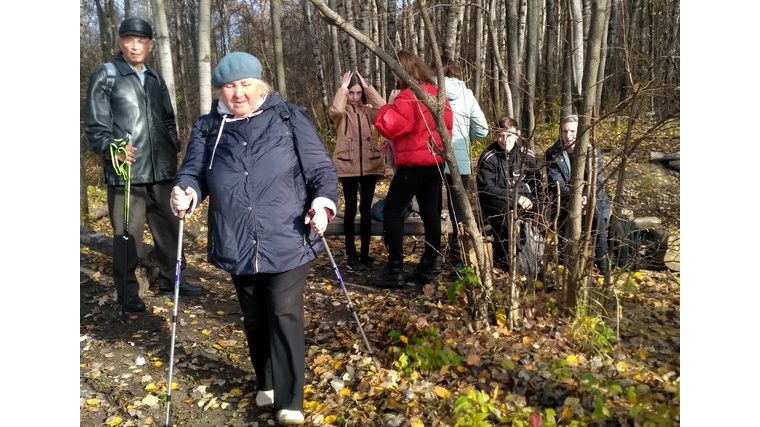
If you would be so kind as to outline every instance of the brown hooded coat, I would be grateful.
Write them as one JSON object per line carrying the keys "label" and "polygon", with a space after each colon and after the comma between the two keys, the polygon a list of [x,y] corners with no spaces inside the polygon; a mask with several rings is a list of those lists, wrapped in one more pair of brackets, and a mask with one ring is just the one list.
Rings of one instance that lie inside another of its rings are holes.
{"label": "brown hooded coat", "polygon": [[338,173],[338,177],[351,177],[369,175],[378,175],[383,176],[385,172],[385,164],[374,123],[378,108],[387,103],[371,84],[364,91],[367,104],[359,103],[355,106],[348,105],[348,88],[339,88],[328,111],[329,116],[336,126],[336,143],[332,158]]}

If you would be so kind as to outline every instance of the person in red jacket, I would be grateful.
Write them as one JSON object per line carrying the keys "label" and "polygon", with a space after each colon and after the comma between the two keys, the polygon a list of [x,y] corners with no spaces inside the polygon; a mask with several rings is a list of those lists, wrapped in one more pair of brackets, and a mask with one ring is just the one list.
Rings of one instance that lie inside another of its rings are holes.
{"label": "person in red jacket", "polygon": [[[441,137],[437,131],[433,115],[406,84],[394,73],[397,88],[391,92],[388,103],[379,109],[374,123],[382,136],[392,141],[396,170],[387,193],[383,212],[385,241],[389,253],[387,262],[383,270],[371,280],[371,285],[389,288],[398,288],[406,285],[403,270],[403,225],[402,210],[416,197],[425,232],[425,250],[412,280],[419,283],[431,283],[435,274],[441,267],[440,249],[441,245],[440,199],[444,159],[439,153],[443,152]],[[438,89],[433,83],[433,73],[418,56],[407,50],[401,50],[396,54],[399,63],[418,83],[421,88],[433,96],[438,96]],[[450,135],[453,127],[453,115],[449,102],[445,99],[444,120]]]}

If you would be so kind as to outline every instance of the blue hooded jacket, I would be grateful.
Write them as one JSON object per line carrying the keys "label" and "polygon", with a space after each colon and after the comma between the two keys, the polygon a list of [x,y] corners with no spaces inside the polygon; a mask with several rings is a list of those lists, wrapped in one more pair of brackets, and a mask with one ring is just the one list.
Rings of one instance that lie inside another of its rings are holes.
{"label": "blue hooded jacket", "polygon": [[[209,197],[209,220],[208,259],[213,265],[236,275],[284,272],[311,261],[324,249],[320,237],[303,221],[308,209],[317,205],[328,207],[335,213],[338,194],[337,172],[311,119],[304,108],[287,103],[294,136],[290,135],[290,127],[278,108],[283,101],[278,93],[271,92],[256,112],[247,118],[235,118],[221,102],[217,104],[210,115],[200,117],[193,128],[185,157],[174,181],[175,185],[192,187],[198,195],[197,204]],[[202,128],[209,118],[214,122],[211,131],[204,138]]]}

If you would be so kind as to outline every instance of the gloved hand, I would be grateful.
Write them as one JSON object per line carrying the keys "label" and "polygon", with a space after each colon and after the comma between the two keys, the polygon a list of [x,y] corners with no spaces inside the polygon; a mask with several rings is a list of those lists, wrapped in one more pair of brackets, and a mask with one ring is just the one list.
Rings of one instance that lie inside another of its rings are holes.
{"label": "gloved hand", "polygon": [[172,209],[178,217],[183,218],[181,217],[190,216],[194,208],[197,195],[194,189],[190,187],[185,187],[185,189],[179,186],[174,186],[171,193],[171,199],[170,201]]}
{"label": "gloved hand", "polygon": [[326,228],[329,221],[327,208],[318,208],[314,209],[310,209],[305,218],[304,224],[309,224],[313,230],[322,236]]}

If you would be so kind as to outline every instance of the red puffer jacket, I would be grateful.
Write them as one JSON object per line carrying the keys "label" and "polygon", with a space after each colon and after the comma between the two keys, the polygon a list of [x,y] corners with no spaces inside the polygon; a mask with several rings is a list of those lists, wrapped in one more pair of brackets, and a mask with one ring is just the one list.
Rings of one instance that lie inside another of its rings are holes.
{"label": "red puffer jacket", "polygon": [[[422,102],[418,100],[410,88],[406,88],[399,93],[393,103],[382,106],[376,116],[375,125],[381,134],[393,142],[395,165],[433,165],[445,162],[443,157],[434,153],[428,142],[431,136],[439,149],[444,150],[439,133],[435,129],[435,122],[432,114]],[[445,100],[444,120],[450,135],[453,128],[453,114],[448,100]],[[424,90],[434,96],[438,94],[437,86],[429,83],[420,85]]]}

